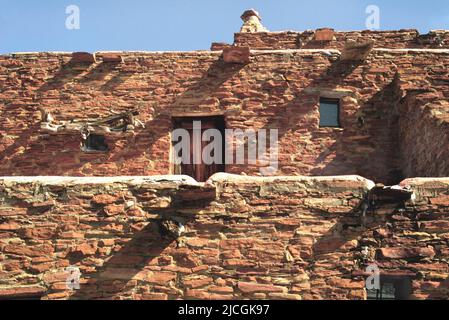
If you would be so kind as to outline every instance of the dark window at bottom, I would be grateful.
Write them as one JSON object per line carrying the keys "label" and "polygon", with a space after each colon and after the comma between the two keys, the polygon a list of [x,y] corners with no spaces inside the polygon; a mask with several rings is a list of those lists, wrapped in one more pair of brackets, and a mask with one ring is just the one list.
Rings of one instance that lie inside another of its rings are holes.
{"label": "dark window at bottom", "polygon": [[412,292],[411,281],[409,278],[395,277],[385,277],[381,278],[380,285],[380,289],[367,290],[368,296],[368,300],[409,300]]}
{"label": "dark window at bottom", "polygon": [[88,152],[106,152],[109,150],[105,137],[101,135],[91,134],[90,134],[84,142],[82,148],[83,151]]}

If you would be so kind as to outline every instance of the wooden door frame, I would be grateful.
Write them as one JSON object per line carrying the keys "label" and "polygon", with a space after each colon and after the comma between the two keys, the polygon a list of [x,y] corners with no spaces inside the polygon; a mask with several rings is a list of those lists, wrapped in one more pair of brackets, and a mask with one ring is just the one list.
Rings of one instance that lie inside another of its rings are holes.
{"label": "wooden door frame", "polygon": [[[174,115],[171,117],[172,123],[172,129],[174,130],[183,127],[179,124],[184,121],[184,122],[203,121],[214,122],[218,124],[214,127],[222,133],[222,151],[223,157],[221,166],[223,171],[217,171],[220,172],[226,172],[225,156],[226,144],[225,134],[226,124],[226,120],[223,114],[200,114],[196,115],[190,114],[183,115]],[[176,170],[173,157],[174,148],[173,150],[173,142],[170,135],[171,146],[170,144],[170,174],[175,174]]]}

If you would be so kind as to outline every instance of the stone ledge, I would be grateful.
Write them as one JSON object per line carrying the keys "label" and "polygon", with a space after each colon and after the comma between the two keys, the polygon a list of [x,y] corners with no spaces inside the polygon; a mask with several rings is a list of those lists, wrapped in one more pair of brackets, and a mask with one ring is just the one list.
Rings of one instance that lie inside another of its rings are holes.
{"label": "stone ledge", "polygon": [[263,184],[284,183],[289,182],[312,183],[337,183],[340,185],[343,183],[349,183],[347,187],[362,187],[368,191],[375,187],[375,183],[372,181],[357,175],[335,176],[282,176],[266,177],[246,176],[221,173],[217,173],[210,178],[208,182],[213,183],[259,184]]}
{"label": "stone ledge", "polygon": [[449,177],[445,177],[441,178],[410,178],[405,180],[400,183],[400,186],[409,188],[414,191],[414,195],[413,200],[415,204],[428,205],[432,205],[436,206],[445,207],[449,206]]}
{"label": "stone ledge", "polygon": [[432,177],[426,178],[422,178],[419,177],[415,178],[409,178],[404,180],[399,184],[402,186],[408,186],[412,187],[417,186],[428,186],[433,187],[437,184],[440,185],[444,185],[448,187],[449,187],[449,177],[433,178]]}
{"label": "stone ledge", "polygon": [[11,184],[21,184],[38,183],[42,185],[83,185],[121,183],[136,185],[146,183],[152,183],[169,182],[177,184],[187,184],[196,186],[201,184],[194,179],[188,176],[182,175],[161,175],[159,176],[126,176],[104,177],[75,177],[53,176],[20,177],[0,177],[0,183]]}

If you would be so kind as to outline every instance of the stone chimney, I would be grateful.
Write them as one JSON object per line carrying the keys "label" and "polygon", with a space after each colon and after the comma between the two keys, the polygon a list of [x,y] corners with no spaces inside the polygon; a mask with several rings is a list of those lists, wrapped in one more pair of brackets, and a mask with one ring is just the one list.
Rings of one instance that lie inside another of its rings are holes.
{"label": "stone chimney", "polygon": [[262,25],[261,20],[262,20],[259,14],[256,10],[252,9],[248,9],[250,10],[246,10],[242,15],[241,18],[244,22],[244,23],[240,31],[242,33],[251,33],[264,32],[268,32],[268,30]]}

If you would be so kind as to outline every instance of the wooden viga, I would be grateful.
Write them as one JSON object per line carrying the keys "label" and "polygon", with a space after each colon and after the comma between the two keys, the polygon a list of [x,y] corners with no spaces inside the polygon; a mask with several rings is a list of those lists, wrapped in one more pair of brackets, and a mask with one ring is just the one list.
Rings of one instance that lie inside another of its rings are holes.
{"label": "wooden viga", "polygon": [[120,133],[133,132],[139,128],[146,128],[143,122],[135,117],[139,115],[139,111],[135,110],[131,110],[126,112],[118,113],[99,119],[85,120],[57,121],[54,118],[49,112],[43,109],[40,109],[42,119],[41,126],[41,130],[51,133],[64,133],[77,132],[83,135],[96,134]]}

